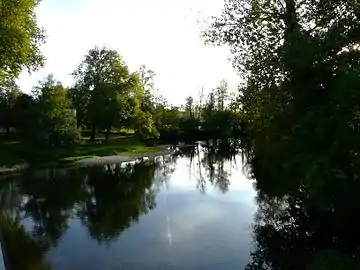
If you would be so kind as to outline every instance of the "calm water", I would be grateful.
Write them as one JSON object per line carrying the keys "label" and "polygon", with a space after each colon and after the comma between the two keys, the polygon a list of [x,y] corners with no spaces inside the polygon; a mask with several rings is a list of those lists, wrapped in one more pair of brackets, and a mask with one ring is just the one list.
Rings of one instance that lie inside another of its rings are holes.
{"label": "calm water", "polygon": [[12,269],[51,269],[55,270],[70,269],[127,269],[131,270],[164,269],[223,269],[243,269],[250,261],[250,251],[252,247],[252,226],[256,209],[255,198],[252,182],[244,176],[241,156],[236,151],[203,144],[195,146],[184,147],[174,155],[136,163],[87,168],[57,169],[51,168],[33,171],[0,182],[1,224],[8,263]]}

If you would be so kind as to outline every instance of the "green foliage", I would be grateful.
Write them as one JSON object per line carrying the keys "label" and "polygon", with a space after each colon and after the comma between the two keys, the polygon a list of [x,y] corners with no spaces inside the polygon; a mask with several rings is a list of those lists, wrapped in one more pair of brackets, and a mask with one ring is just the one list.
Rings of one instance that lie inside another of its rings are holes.
{"label": "green foliage", "polygon": [[224,112],[226,104],[226,103],[228,100],[228,84],[226,80],[222,80],[219,85],[216,89],[215,93],[217,100],[217,110],[221,112]]}
{"label": "green foliage", "polygon": [[130,105],[129,111],[131,111],[131,115],[129,118],[129,122],[128,127],[132,128],[135,132],[135,134],[145,139],[156,138],[160,135],[159,134],[155,126],[153,115],[156,109],[160,105],[156,103],[156,98],[154,92],[155,91],[154,87],[153,78],[156,75],[151,70],[147,70],[143,65],[139,72],[133,75],[134,86],[134,91],[131,97],[130,101],[131,107]]}
{"label": "green foliage", "polygon": [[180,129],[179,125],[180,123],[180,117],[179,108],[175,107],[167,108],[164,106],[160,106],[156,109],[155,116],[155,126],[156,128],[162,136],[166,136],[172,134],[176,134]]}
{"label": "green foliage", "polygon": [[180,139],[195,140],[214,138],[228,138],[240,136],[243,132],[243,118],[242,114],[237,108],[237,101],[230,99],[230,95],[228,92],[228,84],[224,79],[216,89],[212,90],[205,100],[202,90],[199,94],[199,97],[195,98],[191,96],[187,97],[184,104],[181,108],[175,107],[168,108],[167,106],[161,104],[156,107],[154,115],[155,123],[156,127],[162,138],[178,140]]}
{"label": "green foliage", "polygon": [[194,118],[195,116],[194,100],[192,96],[190,96],[186,98],[185,107],[185,111],[188,115],[190,118]]}
{"label": "green foliage", "polygon": [[155,126],[152,115],[148,112],[139,111],[135,114],[132,126],[137,134],[146,139],[153,138],[159,137],[159,133],[155,127]]}
{"label": "green foliage", "polygon": [[75,112],[72,108],[68,90],[62,86],[60,82],[54,81],[53,77],[49,76],[46,80],[39,85],[35,90],[35,98],[34,103],[31,109],[34,117],[27,127],[28,136],[32,138],[34,141],[43,142],[50,146],[56,146],[73,144],[80,140],[80,133],[76,126],[76,119]]}
{"label": "green foliage", "polygon": [[40,1],[38,0],[20,0],[16,1],[10,0],[1,0],[0,3],[0,65],[0,84],[10,78],[17,77],[22,69],[26,68],[31,71],[42,65],[44,60],[40,50],[40,46],[44,41],[44,35],[43,30],[38,27],[35,14],[35,8]]}
{"label": "green foliage", "polygon": [[20,119],[18,113],[17,115],[18,109],[18,103],[21,93],[18,87],[14,81],[10,80],[11,81],[6,81],[0,84],[0,126],[5,127],[7,131],[7,138],[10,134],[10,128],[18,126]]}
{"label": "green foliage", "polygon": [[217,88],[210,92],[207,99],[202,108],[200,108],[201,112],[201,122],[202,130],[214,138],[223,138],[240,137],[242,130],[242,124],[243,120],[242,113],[239,111],[235,110],[235,100],[230,100],[230,96],[227,82],[224,80],[222,80]]}
{"label": "green foliage", "polygon": [[[8,265],[5,266],[14,269],[44,270],[49,270],[52,268],[47,264],[44,259],[47,246],[43,244],[38,243],[35,239],[33,239],[29,233],[27,233],[23,225],[22,226],[18,220],[13,220],[1,213],[0,216],[0,222],[2,230],[2,235],[1,240],[4,249],[6,246],[6,253],[5,253]],[[19,256],[21,253],[21,260],[19,260]]]}
{"label": "green foliage", "polygon": [[139,73],[130,73],[127,66],[120,56],[116,51],[105,48],[101,49],[96,47],[90,50],[77,70],[73,73],[76,81],[75,86],[70,92],[75,106],[79,112],[78,125],[84,126],[92,129],[91,139],[95,139],[95,135],[96,129],[109,133],[114,128],[133,128],[142,136],[147,137],[156,136],[157,133],[153,126],[153,121],[150,114],[154,108],[151,91],[153,87],[152,81],[153,73],[142,67]]}
{"label": "green foliage", "polygon": [[[209,41],[225,43],[231,46],[234,53],[234,64],[246,80],[246,84],[241,88],[240,99],[242,110],[248,122],[248,134],[252,140],[251,151],[256,160],[256,165],[269,170],[269,177],[295,189],[302,184],[319,187],[319,179],[329,178],[328,172],[344,170],[343,164],[338,162],[335,168],[332,159],[340,156],[348,162],[346,175],[352,173],[357,163],[353,151],[359,145],[357,109],[360,99],[357,89],[359,84],[359,51],[355,45],[360,41],[356,33],[360,32],[360,23],[354,19],[360,8],[351,1],[342,1],[333,9],[334,2],[327,3],[308,1],[285,1],[284,5],[280,5],[273,1],[267,2],[257,1],[255,6],[253,1],[234,1],[228,0],[221,17],[214,19],[211,30],[205,34]],[[294,179],[289,183],[288,177]]]}
{"label": "green foliage", "polygon": [[346,212],[357,201],[360,175],[358,154],[360,146],[359,121],[358,115],[360,99],[358,88],[360,84],[360,23],[358,19],[360,8],[358,1],[344,0],[340,1],[286,0],[263,1],[241,0],[227,0],[221,16],[213,19],[209,30],[204,34],[209,42],[229,45],[233,54],[233,63],[244,80],[238,100],[246,123],[248,139],[248,159],[259,193],[286,199],[284,204],[289,206],[279,220],[266,220],[259,224],[256,231],[258,246],[254,253],[254,261],[249,269],[302,269],[323,249],[333,249],[356,260],[360,258],[358,236],[344,231],[356,227],[351,214]]}
{"label": "green foliage", "polygon": [[145,112],[149,112],[152,114],[154,111],[156,106],[158,106],[160,102],[157,100],[157,96],[155,94],[157,90],[155,87],[155,84],[154,79],[156,75],[155,72],[149,69],[145,66],[141,66],[138,72],[141,88],[142,86],[141,106],[141,110]]}
{"label": "green foliage", "polygon": [[80,113],[79,124],[93,128],[92,139],[95,139],[95,133],[96,129],[105,130],[110,131],[112,127],[119,127],[128,118],[128,108],[127,99],[130,93],[131,83],[131,78],[127,67],[117,52],[113,50],[103,48],[101,49],[96,47],[89,51],[85,58],[78,68],[73,74],[76,81],[75,86],[71,92],[73,102]]}

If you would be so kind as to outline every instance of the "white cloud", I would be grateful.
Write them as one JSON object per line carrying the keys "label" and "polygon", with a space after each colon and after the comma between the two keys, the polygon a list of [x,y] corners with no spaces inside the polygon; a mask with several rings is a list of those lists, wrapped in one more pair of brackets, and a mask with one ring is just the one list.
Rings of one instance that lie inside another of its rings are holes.
{"label": "white cloud", "polygon": [[151,0],[64,0],[43,0],[37,11],[39,23],[47,30],[48,37],[47,42],[42,48],[47,60],[45,68],[30,76],[25,73],[20,76],[20,85],[25,91],[29,91],[34,85],[48,73],[54,73],[55,77],[68,85],[72,85],[72,78],[70,74],[81,61],[86,51],[96,45],[101,46],[105,45],[119,51],[132,70],[136,70],[143,63],[157,73],[157,86],[170,102],[177,104],[182,103],[187,95],[196,94],[203,84],[207,90],[216,86],[219,81],[224,78],[229,80],[230,86],[234,89],[239,78],[233,70],[228,59],[228,51],[224,48],[205,46],[200,38],[200,33],[197,21],[220,12],[223,4],[223,0]]}

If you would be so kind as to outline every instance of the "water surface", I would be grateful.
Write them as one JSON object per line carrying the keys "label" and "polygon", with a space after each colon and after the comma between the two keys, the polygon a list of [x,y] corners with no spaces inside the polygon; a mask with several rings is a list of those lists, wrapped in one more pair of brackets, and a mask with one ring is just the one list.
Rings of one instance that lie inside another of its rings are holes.
{"label": "water surface", "polygon": [[0,183],[1,219],[6,253],[11,269],[86,269],[90,270],[111,269],[147,270],[158,269],[243,269],[250,261],[250,251],[252,247],[252,225],[255,208],[253,184],[244,176],[241,156],[234,151],[221,151],[219,145],[203,144],[181,148],[176,154],[146,161],[87,168],[50,168],[31,171]]}

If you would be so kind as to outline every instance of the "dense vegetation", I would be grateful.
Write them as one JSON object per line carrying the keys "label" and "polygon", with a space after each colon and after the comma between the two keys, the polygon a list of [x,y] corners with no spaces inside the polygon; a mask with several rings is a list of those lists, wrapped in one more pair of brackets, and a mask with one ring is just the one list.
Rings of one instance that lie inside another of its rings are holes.
{"label": "dense vegetation", "polygon": [[221,16],[213,19],[210,29],[204,34],[209,42],[229,45],[233,53],[233,63],[246,82],[240,86],[239,99],[247,128],[247,144],[248,162],[258,190],[260,207],[255,232],[257,244],[249,269],[359,269],[360,252],[359,221],[352,216],[359,211],[357,201],[360,184],[359,134],[360,74],[360,2],[351,0],[273,0],[269,1],[255,0],[227,0]]}
{"label": "dense vegetation", "polygon": [[[107,140],[112,132],[123,129],[132,130],[140,137],[145,139],[162,137],[170,139],[213,137],[227,137],[237,135],[240,130],[240,117],[235,102],[231,102],[225,80],[205,98],[201,95],[196,102],[192,96],[188,97],[185,104],[180,107],[169,106],[165,100],[156,91],[153,80],[155,75],[153,71],[147,69],[143,65],[137,72],[131,73],[117,52],[106,48],[94,48],[88,52],[80,66],[73,73],[75,81],[74,86],[70,88],[64,86],[50,75],[34,89],[31,94],[22,93],[13,79],[5,81],[1,84],[0,99],[1,126],[5,128],[5,137],[10,139],[15,136],[29,140],[33,143],[41,143],[50,146],[57,146],[73,144],[81,141],[81,131],[89,131],[91,140],[95,140],[98,133],[104,133]],[[33,121],[26,121],[29,117]]]}

